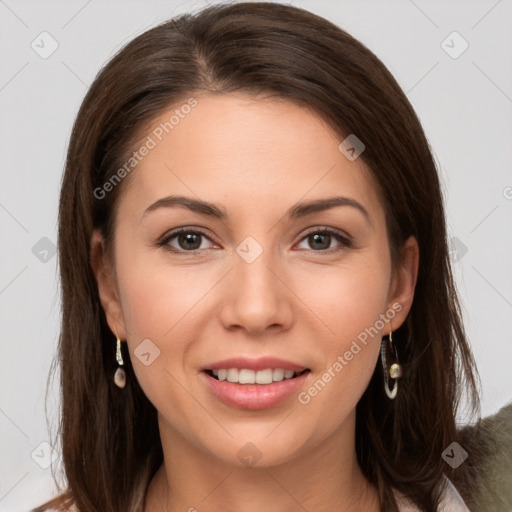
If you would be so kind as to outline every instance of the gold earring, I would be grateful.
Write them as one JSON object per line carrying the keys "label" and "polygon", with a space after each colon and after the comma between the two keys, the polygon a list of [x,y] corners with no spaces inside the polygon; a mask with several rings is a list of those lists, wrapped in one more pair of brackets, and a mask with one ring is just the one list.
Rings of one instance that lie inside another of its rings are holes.
{"label": "gold earring", "polygon": [[116,359],[119,365],[115,373],[114,377],[114,381],[116,385],[120,388],[124,388],[126,383],[126,375],[125,371],[122,367],[124,364],[121,351],[121,341],[116,333],[117,340],[116,345]]}
{"label": "gold earring", "polygon": [[[402,368],[398,361],[398,355],[396,349],[393,345],[392,340],[392,331],[390,331],[388,338],[388,342],[391,349],[394,349],[396,363],[391,364],[388,370],[386,359],[386,350],[387,352],[386,342],[383,337],[381,345],[381,359],[383,368],[384,382],[384,388],[387,396],[392,400],[396,397],[398,386],[397,379],[401,377],[403,373]],[[394,380],[393,390],[389,388],[389,378],[395,379]]]}

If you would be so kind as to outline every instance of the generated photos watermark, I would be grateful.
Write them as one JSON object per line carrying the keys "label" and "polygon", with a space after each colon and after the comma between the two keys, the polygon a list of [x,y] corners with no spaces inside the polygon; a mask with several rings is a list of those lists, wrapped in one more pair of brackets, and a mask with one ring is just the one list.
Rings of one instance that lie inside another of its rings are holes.
{"label": "generated photos watermark", "polygon": [[385,313],[380,315],[378,320],[370,327],[366,328],[358,334],[356,338],[352,342],[349,349],[345,351],[343,355],[338,355],[336,360],[329,367],[306,391],[299,393],[298,400],[302,405],[306,405],[325,388],[327,384],[341,372],[349,363],[367,344],[371,339],[380,334],[386,323],[393,319],[398,311],[399,313],[403,308],[400,303],[394,303]]}
{"label": "generated photos watermark", "polygon": [[93,194],[96,199],[101,200],[105,198],[108,192],[110,192],[128,175],[135,169],[138,165],[164,138],[168,134],[187,116],[198,103],[194,97],[190,97],[188,101],[175,110],[168,120],[159,124],[152,132],[145,137],[144,141],[126,162],[100,187],[95,188]]}

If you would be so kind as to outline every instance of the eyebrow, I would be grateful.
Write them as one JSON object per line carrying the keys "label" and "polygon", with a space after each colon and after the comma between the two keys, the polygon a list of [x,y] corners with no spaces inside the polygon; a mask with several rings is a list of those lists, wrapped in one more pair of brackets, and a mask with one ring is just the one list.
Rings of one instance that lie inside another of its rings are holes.
{"label": "eyebrow", "polygon": [[[369,213],[359,202],[351,198],[340,196],[308,201],[296,204],[285,213],[284,217],[291,220],[296,219],[315,213],[331,209],[337,207],[346,206],[357,209],[366,219],[371,224]],[[222,220],[226,220],[228,215],[225,209],[213,203],[184,196],[171,195],[158,200],[147,208],[143,213],[142,217],[151,212],[161,208],[168,208],[178,206],[184,207],[196,213]]]}

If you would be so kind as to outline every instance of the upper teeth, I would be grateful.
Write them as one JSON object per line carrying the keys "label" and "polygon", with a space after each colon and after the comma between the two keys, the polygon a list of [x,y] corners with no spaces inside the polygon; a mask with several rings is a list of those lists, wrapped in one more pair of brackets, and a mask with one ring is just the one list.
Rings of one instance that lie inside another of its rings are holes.
{"label": "upper teeth", "polygon": [[240,369],[232,368],[230,369],[224,369],[212,370],[213,374],[221,381],[227,380],[228,382],[244,384],[270,384],[270,383],[292,378],[296,373],[292,370],[285,370],[281,368],[270,369],[255,371],[248,369]]}

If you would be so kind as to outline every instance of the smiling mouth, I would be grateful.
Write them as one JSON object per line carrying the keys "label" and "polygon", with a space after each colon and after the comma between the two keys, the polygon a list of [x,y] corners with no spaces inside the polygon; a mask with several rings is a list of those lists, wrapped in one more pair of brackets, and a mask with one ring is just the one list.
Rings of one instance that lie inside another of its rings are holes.
{"label": "smiling mouth", "polygon": [[297,372],[290,370],[285,370],[281,368],[272,368],[256,371],[248,369],[243,369],[231,368],[229,369],[203,370],[204,372],[212,378],[218,381],[225,381],[236,384],[255,384],[266,385],[285,380],[291,380],[311,370],[307,369]]}

